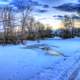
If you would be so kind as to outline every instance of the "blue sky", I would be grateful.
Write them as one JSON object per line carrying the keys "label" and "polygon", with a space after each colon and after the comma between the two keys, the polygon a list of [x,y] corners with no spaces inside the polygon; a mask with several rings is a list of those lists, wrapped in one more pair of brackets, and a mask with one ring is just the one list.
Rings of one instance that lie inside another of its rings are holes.
{"label": "blue sky", "polygon": [[[40,21],[41,22],[46,24],[50,24],[53,25],[54,24],[55,25],[61,22],[59,20],[55,20],[57,19],[53,16],[62,16],[66,14],[70,15],[75,14],[76,14],[76,10],[80,10],[80,6],[79,8],[80,4],[79,0],[23,0],[24,2],[29,1],[27,2],[32,2],[34,5],[33,9],[34,8],[32,13],[36,20]],[[0,0],[0,4],[8,4],[12,2],[12,1],[16,1],[14,2],[17,3],[16,0]]]}

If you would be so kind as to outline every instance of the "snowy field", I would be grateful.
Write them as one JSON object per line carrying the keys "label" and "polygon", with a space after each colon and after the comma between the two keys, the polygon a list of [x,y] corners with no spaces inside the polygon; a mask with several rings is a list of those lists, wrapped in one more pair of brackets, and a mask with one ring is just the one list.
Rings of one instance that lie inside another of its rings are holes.
{"label": "snowy field", "polygon": [[52,39],[40,40],[40,43],[39,43],[36,41],[28,41],[27,40],[26,45],[19,45],[15,46],[11,45],[10,47],[10,45],[3,47],[5,46],[0,46],[0,80],[80,80],[80,38],[77,38],[64,40],[56,38],[54,39]]}

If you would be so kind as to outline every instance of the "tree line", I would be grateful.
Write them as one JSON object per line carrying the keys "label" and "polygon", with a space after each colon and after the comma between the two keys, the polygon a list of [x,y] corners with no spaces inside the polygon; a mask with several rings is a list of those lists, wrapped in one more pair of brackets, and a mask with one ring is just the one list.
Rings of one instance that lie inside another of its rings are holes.
{"label": "tree line", "polygon": [[79,27],[76,27],[75,22],[76,19],[79,23],[80,21],[80,17],[79,16],[71,15],[73,16],[64,15],[62,21],[62,22],[64,26],[65,27],[58,30],[53,34],[56,36],[58,36],[62,38],[74,38],[76,35],[76,37],[80,37],[80,25],[77,26]]}
{"label": "tree line", "polygon": [[[15,43],[13,44],[23,43],[24,40],[33,40],[37,39],[38,40],[42,38],[51,37],[52,37],[52,31],[50,27],[48,25],[45,29],[45,25],[44,25],[41,23],[37,21],[32,17],[31,12],[32,8],[31,10],[31,6],[26,7],[24,10],[21,10],[17,11],[19,10],[15,11],[11,8],[13,7],[7,6],[3,6],[5,7],[1,7],[0,10],[0,25],[3,29],[3,31],[0,31],[0,43]],[[16,30],[17,27],[17,32]]]}

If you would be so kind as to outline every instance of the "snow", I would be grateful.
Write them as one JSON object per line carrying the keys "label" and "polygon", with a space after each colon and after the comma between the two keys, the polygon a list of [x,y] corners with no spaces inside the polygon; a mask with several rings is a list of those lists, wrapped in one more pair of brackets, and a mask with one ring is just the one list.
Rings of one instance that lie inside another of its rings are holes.
{"label": "snow", "polygon": [[54,37],[54,39],[63,39],[60,37]]}
{"label": "snow", "polygon": [[80,80],[80,38],[79,38],[75,37],[77,38],[68,39],[62,40],[64,39],[53,39],[55,38],[50,39],[40,40],[40,43],[39,43],[36,41],[28,41],[27,40],[26,45],[17,45],[0,46],[0,80]]}

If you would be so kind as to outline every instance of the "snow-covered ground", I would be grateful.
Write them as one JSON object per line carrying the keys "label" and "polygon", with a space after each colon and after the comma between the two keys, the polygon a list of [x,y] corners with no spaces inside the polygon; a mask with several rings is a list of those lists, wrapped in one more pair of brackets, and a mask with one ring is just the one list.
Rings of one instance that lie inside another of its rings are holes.
{"label": "snow-covered ground", "polygon": [[28,41],[27,40],[26,45],[22,45],[12,46],[14,45],[8,46],[10,45],[3,47],[5,46],[0,46],[0,80],[80,80],[80,38],[69,39],[65,40],[57,38],[53,39],[40,40],[40,43],[39,43],[36,41]]}

